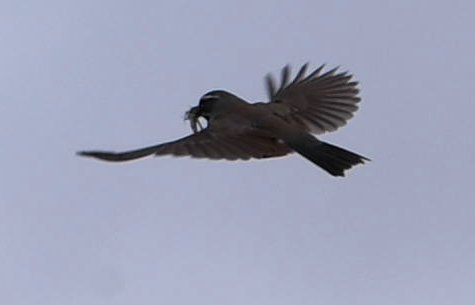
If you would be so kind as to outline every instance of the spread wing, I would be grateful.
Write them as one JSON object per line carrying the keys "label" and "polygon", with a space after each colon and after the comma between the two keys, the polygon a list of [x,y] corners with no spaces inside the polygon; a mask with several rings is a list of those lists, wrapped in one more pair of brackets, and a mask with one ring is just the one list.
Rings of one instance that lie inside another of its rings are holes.
{"label": "spread wing", "polygon": [[358,109],[357,105],[361,99],[358,96],[359,91],[357,87],[358,82],[351,80],[353,76],[345,72],[336,73],[338,67],[322,74],[323,65],[308,75],[306,77],[307,63],[299,71],[294,79],[289,83],[290,70],[289,66],[285,66],[282,71],[280,87],[277,90],[272,76],[268,75],[266,79],[268,92],[270,103],[265,104],[266,107],[270,107],[274,113],[286,120],[299,126],[305,130],[316,134],[320,134],[329,131],[333,131],[346,124],[353,114]]}
{"label": "spread wing", "polygon": [[157,156],[167,155],[178,156],[190,156],[196,158],[221,159],[232,160],[247,160],[251,158],[264,158],[282,156],[292,152],[291,149],[277,140],[267,136],[252,128],[248,127],[229,128],[224,118],[215,120],[204,129],[198,132],[183,138],[173,141],[144,148],[120,153],[101,151],[88,151],[78,152],[79,155],[97,158],[102,160],[111,161],[125,161],[132,160],[153,154]]}

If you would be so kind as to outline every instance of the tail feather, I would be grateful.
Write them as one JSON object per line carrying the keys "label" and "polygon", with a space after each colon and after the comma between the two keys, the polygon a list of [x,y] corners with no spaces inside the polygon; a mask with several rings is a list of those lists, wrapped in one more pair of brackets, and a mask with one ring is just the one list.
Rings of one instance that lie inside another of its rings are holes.
{"label": "tail feather", "polygon": [[299,136],[288,140],[284,140],[291,148],[315,164],[334,176],[344,176],[344,171],[349,169],[355,165],[364,163],[364,161],[369,161],[369,159],[339,147],[319,140],[309,134],[302,134]]}

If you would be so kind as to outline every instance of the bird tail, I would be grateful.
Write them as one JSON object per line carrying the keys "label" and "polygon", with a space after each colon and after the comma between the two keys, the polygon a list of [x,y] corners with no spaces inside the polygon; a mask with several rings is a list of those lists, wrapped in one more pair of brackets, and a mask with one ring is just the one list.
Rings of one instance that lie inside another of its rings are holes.
{"label": "bird tail", "polygon": [[113,152],[99,151],[83,151],[77,152],[78,155],[83,156],[96,158],[102,160],[116,162],[133,160],[147,156],[155,153],[159,145],[156,145],[148,147],[130,151],[117,153]]}
{"label": "bird tail", "polygon": [[306,158],[329,173],[334,176],[344,176],[344,171],[359,163],[364,163],[364,161],[369,161],[369,159],[344,149],[319,140],[310,134],[306,133],[302,133],[302,134],[284,139],[287,145]]}

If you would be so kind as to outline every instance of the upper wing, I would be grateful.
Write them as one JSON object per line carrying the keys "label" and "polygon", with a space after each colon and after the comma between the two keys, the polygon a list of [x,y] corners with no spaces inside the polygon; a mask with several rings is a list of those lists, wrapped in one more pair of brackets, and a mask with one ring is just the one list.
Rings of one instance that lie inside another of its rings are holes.
{"label": "upper wing", "polygon": [[270,107],[274,113],[286,120],[297,125],[306,130],[313,133],[318,134],[328,131],[333,131],[342,126],[350,119],[358,108],[357,104],[360,100],[357,87],[358,82],[351,80],[353,76],[346,73],[335,73],[338,67],[322,74],[323,65],[307,76],[305,76],[308,64],[305,64],[300,70],[293,81],[289,83],[290,67],[286,65],[282,71],[282,76],[281,84],[277,90],[273,79],[269,74],[267,77],[267,86],[270,103],[265,104],[266,107]]}
{"label": "upper wing", "polygon": [[78,152],[79,155],[92,157],[108,161],[125,161],[132,160],[153,154],[159,156],[163,155],[184,156],[188,156],[200,158],[236,160],[238,159],[247,160],[251,158],[262,158],[282,156],[292,152],[290,148],[275,139],[266,136],[251,128],[241,127],[232,128],[226,127],[228,124],[221,124],[219,120],[215,120],[206,128],[198,132],[178,140],[144,148],[120,153],[100,151],[88,151]]}

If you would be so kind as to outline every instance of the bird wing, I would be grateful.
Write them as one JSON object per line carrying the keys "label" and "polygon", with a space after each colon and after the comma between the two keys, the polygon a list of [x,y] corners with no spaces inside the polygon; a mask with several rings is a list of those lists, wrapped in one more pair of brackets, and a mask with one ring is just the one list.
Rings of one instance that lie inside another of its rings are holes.
{"label": "bird wing", "polygon": [[321,74],[324,64],[306,76],[306,71],[309,64],[305,64],[299,71],[294,79],[289,84],[290,69],[289,65],[284,67],[281,74],[281,82],[278,90],[271,75],[266,76],[267,88],[270,102],[263,105],[270,108],[272,112],[289,122],[293,123],[307,131],[312,133],[319,134],[329,131],[333,131],[346,124],[353,114],[358,108],[357,104],[361,99],[357,96],[359,92],[357,86],[359,82],[351,81],[352,76],[346,72],[335,73],[338,68],[336,68]]}
{"label": "bird wing", "polygon": [[78,152],[79,155],[97,158],[102,160],[111,161],[126,161],[135,159],[150,155],[162,156],[162,155],[185,156],[190,156],[196,158],[221,159],[232,160],[247,160],[251,158],[263,158],[283,156],[293,151],[290,148],[276,139],[270,137],[251,127],[235,127],[231,128],[225,118],[213,120],[205,129],[180,139],[173,141],[140,149],[124,152],[88,151]]}
{"label": "bird wing", "polygon": [[213,130],[213,128],[207,128],[199,132],[178,140],[160,145],[155,151],[155,155],[165,155],[184,156],[188,155],[197,158],[236,160],[247,160],[251,158],[263,158],[281,156],[288,154],[292,150],[285,145],[272,138],[263,136],[253,132],[238,133],[230,130]]}

